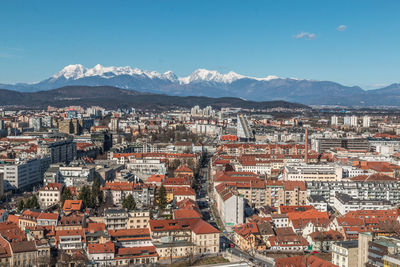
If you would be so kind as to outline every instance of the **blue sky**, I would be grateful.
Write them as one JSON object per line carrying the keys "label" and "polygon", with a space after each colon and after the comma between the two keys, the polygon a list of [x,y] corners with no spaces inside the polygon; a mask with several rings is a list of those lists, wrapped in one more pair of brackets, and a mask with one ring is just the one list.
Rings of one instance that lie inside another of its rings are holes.
{"label": "blue sky", "polygon": [[144,1],[34,1],[2,0],[0,4],[0,82],[33,82],[43,80],[61,69],[66,65],[79,63],[91,68],[97,63],[107,66],[129,66],[163,72],[171,69],[179,76],[186,76],[198,68],[204,68],[227,72],[231,70],[241,74],[262,77],[269,75],[310,79],[336,81],[346,85],[358,85],[371,88],[400,81],[400,19],[398,15],[400,1],[355,1],[284,1],[224,1],[220,0]]}

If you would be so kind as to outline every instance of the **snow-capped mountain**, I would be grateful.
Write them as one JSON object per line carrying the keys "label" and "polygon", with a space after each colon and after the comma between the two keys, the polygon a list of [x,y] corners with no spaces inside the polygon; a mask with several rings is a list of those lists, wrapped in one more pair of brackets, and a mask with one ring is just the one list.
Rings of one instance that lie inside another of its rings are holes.
{"label": "snow-capped mountain", "polygon": [[179,78],[172,70],[164,73],[128,67],[105,67],[99,64],[90,69],[78,64],[66,66],[60,71],[49,78],[40,82],[31,84],[0,84],[0,89],[7,89],[25,92],[31,92],[54,89],[66,86],[110,86],[144,92],[182,96],[237,97],[244,99],[260,101],[267,100],[283,100],[307,104],[322,104],[339,105],[352,103],[356,105],[365,105],[369,102],[375,102],[377,97],[370,97],[371,94],[379,94],[384,92],[395,105],[400,105],[397,100],[400,96],[400,89],[398,85],[385,89],[366,91],[357,86],[349,87],[333,82],[326,81],[304,80],[292,78],[281,78],[271,75],[259,78],[242,75],[234,72],[222,73],[214,70],[198,69],[188,76]]}
{"label": "snow-capped mountain", "polygon": [[96,76],[108,79],[114,77],[123,75],[134,76],[140,76],[143,78],[156,79],[161,79],[182,84],[186,84],[200,82],[230,83],[231,83],[237,80],[247,78],[257,80],[267,80],[278,79],[278,76],[268,76],[265,78],[258,78],[245,76],[232,71],[226,74],[222,74],[215,70],[197,69],[189,76],[178,78],[174,72],[168,71],[164,73],[160,73],[155,71],[149,71],[129,67],[131,66],[119,67],[105,67],[99,64],[96,65],[92,68],[86,68],[80,64],[76,64],[72,65],[69,65],[65,67],[59,72],[53,75],[49,81],[53,82],[60,78],[76,80],[89,77],[94,77]]}
{"label": "snow-capped mountain", "polygon": [[88,77],[94,77],[96,76],[108,79],[114,77],[122,75],[135,76],[135,75],[144,77],[152,79],[155,78],[164,79],[172,81],[176,81],[177,79],[176,75],[170,71],[161,74],[155,71],[146,71],[136,68],[132,68],[128,66],[122,67],[115,67],[113,66],[109,67],[105,67],[99,64],[96,65],[92,68],[86,68],[80,64],[73,65],[69,65],[65,67],[59,72],[53,75],[50,81],[54,81],[62,77],[67,80],[71,79],[76,80]]}

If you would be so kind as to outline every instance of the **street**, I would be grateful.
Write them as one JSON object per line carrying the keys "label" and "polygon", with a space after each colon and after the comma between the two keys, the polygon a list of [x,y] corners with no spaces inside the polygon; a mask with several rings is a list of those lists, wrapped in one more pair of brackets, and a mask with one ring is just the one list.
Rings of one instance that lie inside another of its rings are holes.
{"label": "street", "polygon": [[[216,220],[220,218],[214,218],[213,212],[211,210],[211,205],[213,205],[213,197],[210,182],[208,175],[208,166],[209,162],[207,161],[204,166],[201,166],[197,182],[199,186],[197,192],[196,200],[198,205],[200,209],[204,220],[206,221],[216,228],[222,230],[217,224]],[[238,247],[230,248],[230,246],[233,242],[230,235],[225,231],[221,232],[220,245],[220,250],[224,250],[228,249],[230,253],[247,262],[252,265],[257,266],[266,266],[270,267],[274,266],[273,262],[263,259],[258,256],[253,256],[239,249]],[[219,214],[214,214],[217,216]]]}

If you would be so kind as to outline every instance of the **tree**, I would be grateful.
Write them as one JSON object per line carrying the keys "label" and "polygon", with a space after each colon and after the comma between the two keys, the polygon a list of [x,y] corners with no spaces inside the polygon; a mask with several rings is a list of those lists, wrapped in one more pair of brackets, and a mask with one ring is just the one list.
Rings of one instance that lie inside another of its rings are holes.
{"label": "tree", "polygon": [[25,204],[25,208],[30,209],[36,209],[40,208],[40,206],[38,202],[37,196],[35,195],[32,196],[32,197],[26,200]]}
{"label": "tree", "polygon": [[65,201],[68,200],[72,200],[73,198],[71,192],[69,188],[65,188],[61,197],[61,206],[63,206]]}
{"label": "tree", "polygon": [[136,203],[134,198],[132,194],[130,194],[125,198],[123,199],[122,206],[128,210],[129,211],[134,210],[136,207]]}
{"label": "tree", "polygon": [[162,184],[158,192],[157,197],[157,203],[160,210],[165,210],[165,209],[167,205],[167,196],[165,187]]}
{"label": "tree", "polygon": [[84,206],[88,208],[94,208],[95,206],[95,204],[93,200],[93,196],[90,188],[88,187],[90,186],[84,185],[80,191],[78,198],[80,200],[82,200]]}
{"label": "tree", "polygon": [[92,193],[93,201],[95,205],[100,206],[103,202],[103,194],[101,190],[100,189],[100,180],[99,178],[95,178],[92,187]]}
{"label": "tree", "polygon": [[18,201],[17,206],[18,211],[22,211],[24,208],[24,203],[23,199],[22,199]]}

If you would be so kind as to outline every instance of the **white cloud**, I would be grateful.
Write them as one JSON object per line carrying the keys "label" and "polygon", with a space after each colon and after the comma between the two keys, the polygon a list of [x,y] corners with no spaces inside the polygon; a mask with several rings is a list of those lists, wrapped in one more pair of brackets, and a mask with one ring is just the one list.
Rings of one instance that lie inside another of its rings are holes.
{"label": "white cloud", "polygon": [[335,29],[338,31],[342,32],[346,30],[347,29],[347,25],[340,25]]}
{"label": "white cloud", "polygon": [[301,33],[294,35],[293,38],[298,39],[302,39],[311,40],[316,38],[316,35],[314,33],[302,32]]}

